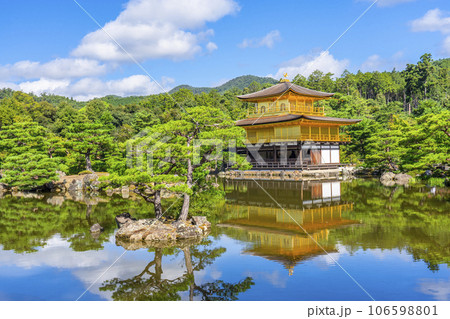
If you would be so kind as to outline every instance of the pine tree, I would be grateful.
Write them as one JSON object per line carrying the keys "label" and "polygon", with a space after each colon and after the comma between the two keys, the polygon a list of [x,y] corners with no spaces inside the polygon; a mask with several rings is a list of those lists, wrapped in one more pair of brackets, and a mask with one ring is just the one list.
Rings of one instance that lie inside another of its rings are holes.
{"label": "pine tree", "polygon": [[12,187],[17,187],[24,190],[32,190],[37,189],[53,181],[57,180],[57,162],[49,155],[49,151],[52,147],[52,135],[48,130],[34,122],[24,122],[2,127],[0,131],[0,162],[2,165],[2,182]]}
{"label": "pine tree", "polygon": [[77,155],[81,156],[84,158],[86,170],[93,171],[93,166],[92,161],[95,160],[100,162],[99,168],[104,168],[101,164],[109,153],[112,151],[114,145],[113,138],[110,133],[110,130],[101,123],[96,123],[82,122],[73,124],[68,128],[65,136],[67,140],[67,145],[69,149]]}

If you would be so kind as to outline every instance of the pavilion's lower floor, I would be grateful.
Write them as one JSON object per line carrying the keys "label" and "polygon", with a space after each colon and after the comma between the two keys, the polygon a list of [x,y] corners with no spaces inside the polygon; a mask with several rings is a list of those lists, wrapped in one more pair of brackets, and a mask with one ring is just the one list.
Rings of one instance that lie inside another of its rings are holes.
{"label": "pavilion's lower floor", "polygon": [[339,143],[329,142],[286,142],[280,143],[254,144],[249,144],[244,147],[237,149],[237,153],[246,156],[248,162],[252,164],[254,170],[274,169],[299,170],[322,169],[330,169],[339,167],[340,163],[340,150]]}

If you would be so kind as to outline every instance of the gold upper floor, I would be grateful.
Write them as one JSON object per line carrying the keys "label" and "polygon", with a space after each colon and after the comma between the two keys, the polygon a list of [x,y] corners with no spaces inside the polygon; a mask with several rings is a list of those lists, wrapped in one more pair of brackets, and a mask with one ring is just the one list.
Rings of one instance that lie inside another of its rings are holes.
{"label": "gold upper floor", "polygon": [[281,98],[267,98],[254,103],[254,106],[248,108],[247,118],[251,118],[268,116],[272,116],[290,114],[300,114],[320,116],[324,116],[324,107],[315,105],[318,99],[307,97],[298,96],[290,94],[287,94]]}

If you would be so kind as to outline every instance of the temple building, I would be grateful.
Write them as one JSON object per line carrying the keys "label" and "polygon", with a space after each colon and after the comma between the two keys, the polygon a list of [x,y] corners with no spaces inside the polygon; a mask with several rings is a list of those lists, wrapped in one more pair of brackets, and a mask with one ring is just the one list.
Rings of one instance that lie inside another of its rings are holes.
{"label": "temple building", "polygon": [[329,117],[325,116],[323,106],[317,106],[317,101],[331,98],[334,94],[304,88],[283,79],[278,84],[254,93],[238,96],[240,100],[250,103],[247,118],[236,122],[237,126],[243,127],[246,131],[246,147],[237,150],[239,154],[246,154],[254,169],[298,169],[337,168],[340,163],[339,145],[350,141],[350,139],[339,132],[339,127],[357,123],[362,120]]}

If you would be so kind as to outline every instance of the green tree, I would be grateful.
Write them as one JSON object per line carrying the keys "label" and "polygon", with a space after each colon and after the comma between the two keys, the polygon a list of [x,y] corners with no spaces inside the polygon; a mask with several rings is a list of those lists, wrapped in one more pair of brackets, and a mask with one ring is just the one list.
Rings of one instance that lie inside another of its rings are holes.
{"label": "green tree", "polygon": [[80,155],[84,158],[86,170],[93,171],[93,165],[92,161],[94,160],[98,163],[97,168],[104,169],[104,161],[108,154],[112,152],[114,146],[113,139],[110,133],[111,130],[100,123],[80,122],[82,123],[76,123],[69,126],[65,135],[67,141],[67,145],[71,152],[75,152],[75,155]]}
{"label": "green tree", "polygon": [[390,171],[395,171],[399,170],[401,163],[401,158],[404,153],[404,149],[400,146],[402,141],[404,138],[404,132],[410,124],[395,117],[390,123],[387,129],[380,130],[369,138],[367,148],[368,153],[365,160],[364,165],[370,167],[374,167]]}
{"label": "green tree", "polygon": [[52,157],[52,152],[49,153],[52,143],[52,135],[48,130],[34,122],[25,122],[21,123],[15,123],[9,126],[4,126],[0,131],[0,162],[2,165],[2,182],[7,184],[12,187],[16,187],[26,190],[31,190],[39,188],[52,181],[57,180],[57,163]]}
{"label": "green tree", "polygon": [[[242,143],[244,133],[242,129],[235,126],[233,121],[220,110],[213,108],[199,106],[187,109],[182,115],[181,120],[171,121],[162,125],[155,127],[155,131],[161,134],[165,139],[164,145],[160,147],[163,150],[169,147],[171,154],[164,160],[170,163],[176,163],[179,165],[174,173],[180,176],[185,176],[186,180],[185,185],[187,188],[183,195],[184,200],[180,215],[178,220],[186,220],[188,215],[191,195],[194,190],[199,191],[203,189],[206,183],[206,175],[215,167],[221,166],[224,159],[227,160],[229,154],[224,154],[224,158],[220,158],[220,154],[223,149],[227,147],[230,141],[236,141]],[[242,157],[236,156],[235,167],[244,167],[247,163]]]}

